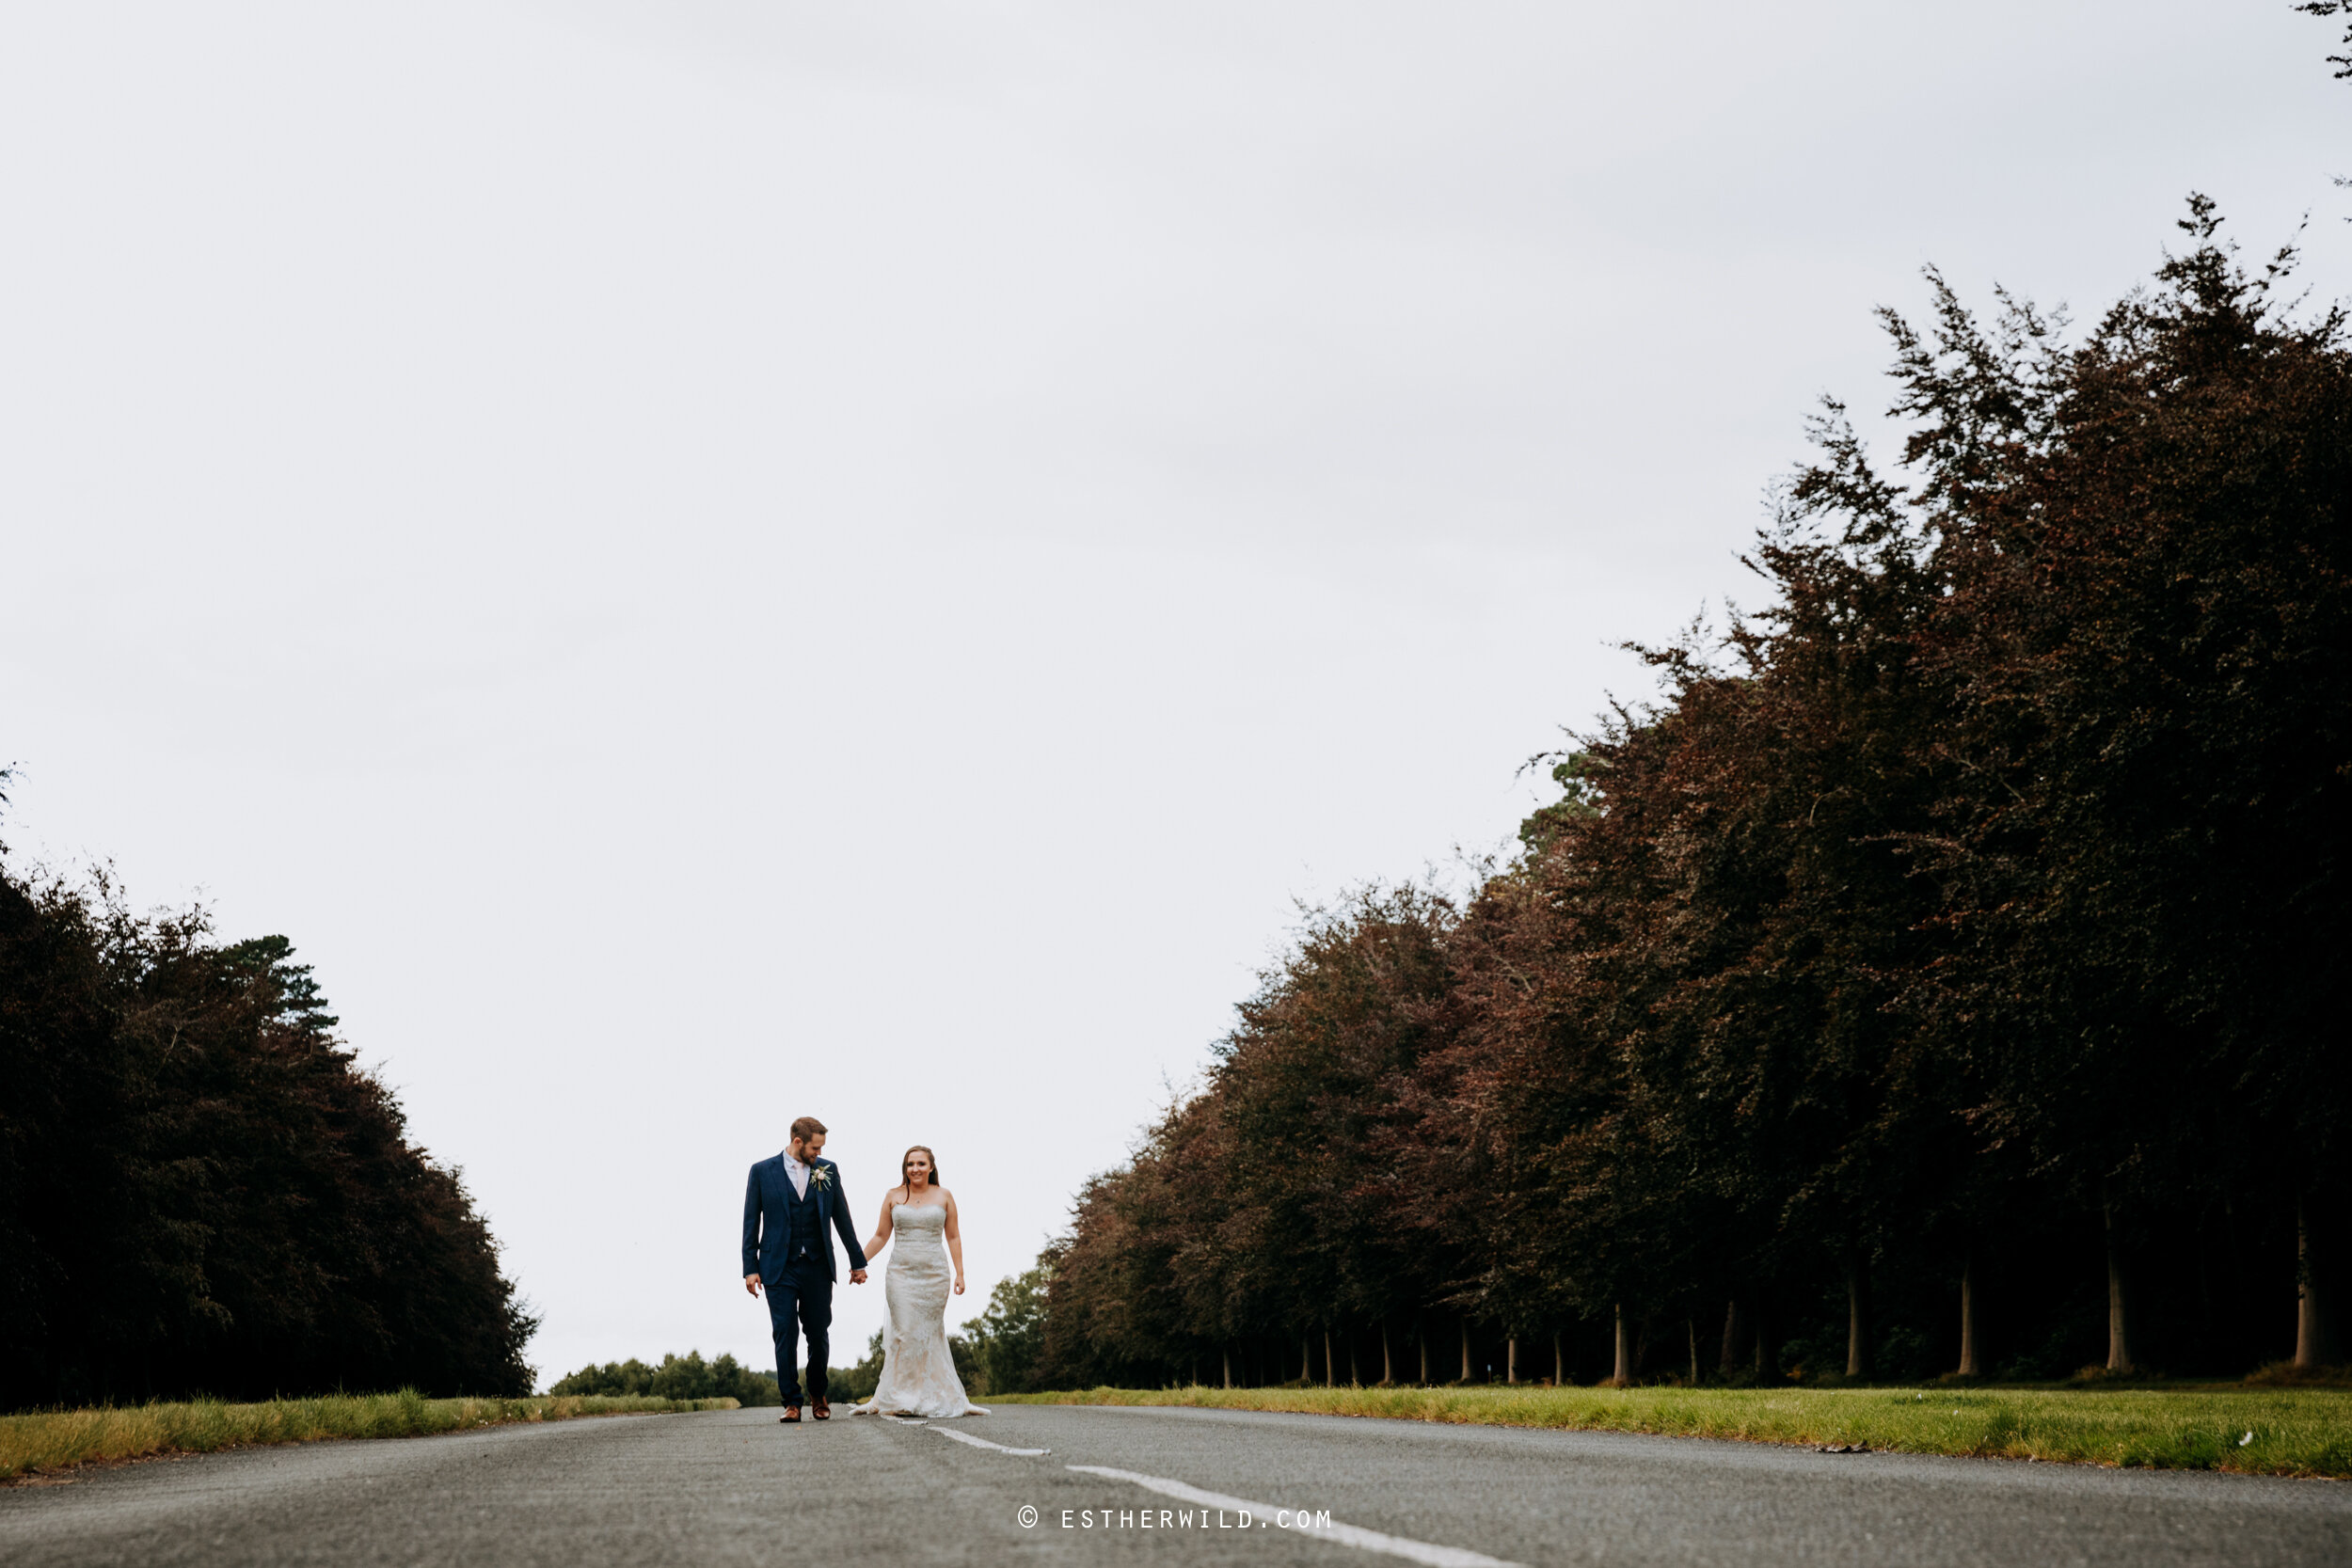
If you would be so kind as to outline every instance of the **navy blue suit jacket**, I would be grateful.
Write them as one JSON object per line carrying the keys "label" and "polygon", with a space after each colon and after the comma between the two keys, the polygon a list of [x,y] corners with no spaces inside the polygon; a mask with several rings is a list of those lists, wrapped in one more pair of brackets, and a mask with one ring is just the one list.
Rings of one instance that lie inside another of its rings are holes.
{"label": "navy blue suit jacket", "polygon": [[[751,1166],[745,1202],[742,1235],[742,1274],[758,1274],[764,1285],[771,1288],[784,1273],[793,1192],[782,1152]],[[868,1262],[856,1237],[834,1164],[820,1157],[811,1162],[810,1180],[818,1207],[817,1254],[821,1257],[826,1279],[838,1278],[827,1225],[837,1230],[856,1269],[865,1269]]]}

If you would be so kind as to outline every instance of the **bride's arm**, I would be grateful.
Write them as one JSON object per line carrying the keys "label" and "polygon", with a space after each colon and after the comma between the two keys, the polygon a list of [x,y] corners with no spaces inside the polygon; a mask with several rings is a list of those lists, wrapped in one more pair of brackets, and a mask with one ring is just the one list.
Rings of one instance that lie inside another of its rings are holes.
{"label": "bride's arm", "polygon": [[954,1266],[954,1293],[961,1294],[964,1291],[964,1271],[957,1207],[951,1192],[947,1196],[945,1237]]}
{"label": "bride's arm", "polygon": [[892,1213],[893,1204],[887,1196],[881,1212],[877,1229],[872,1239],[866,1243],[863,1250],[869,1262],[877,1257],[892,1233]]}

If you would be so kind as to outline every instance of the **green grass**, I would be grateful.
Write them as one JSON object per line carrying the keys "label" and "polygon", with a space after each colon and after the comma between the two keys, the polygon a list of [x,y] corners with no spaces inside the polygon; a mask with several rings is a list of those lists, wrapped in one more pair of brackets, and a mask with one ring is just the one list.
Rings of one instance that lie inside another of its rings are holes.
{"label": "green grass", "polygon": [[1616,1431],[1805,1445],[1864,1444],[1874,1449],[2163,1468],[2207,1469],[2293,1476],[2352,1478],[2352,1391],[2323,1388],[1998,1388],[1930,1386],[1906,1388],[1698,1389],[1671,1387],[1207,1388],[1112,1389],[992,1397],[992,1402],[1160,1405],[1293,1412],[1524,1427]]}
{"label": "green grass", "polygon": [[0,1416],[0,1481],[53,1473],[81,1465],[249,1446],[351,1438],[406,1437],[495,1425],[609,1415],[736,1408],[733,1399],[691,1401],[644,1397],[545,1397],[522,1399],[425,1399],[411,1389],[393,1394],[324,1397],[243,1404],[206,1401]]}

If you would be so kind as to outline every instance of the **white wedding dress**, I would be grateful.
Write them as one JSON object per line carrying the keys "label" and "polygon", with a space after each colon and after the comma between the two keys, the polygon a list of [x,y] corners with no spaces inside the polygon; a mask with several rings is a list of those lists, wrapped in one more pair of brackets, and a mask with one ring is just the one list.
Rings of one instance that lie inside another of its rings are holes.
{"label": "white wedding dress", "polygon": [[955,1368],[944,1326],[953,1273],[945,1243],[946,1206],[916,1206],[901,1203],[892,1211],[893,1238],[884,1291],[887,1318],[882,1375],[872,1399],[851,1407],[850,1413],[950,1418],[989,1413],[969,1402]]}

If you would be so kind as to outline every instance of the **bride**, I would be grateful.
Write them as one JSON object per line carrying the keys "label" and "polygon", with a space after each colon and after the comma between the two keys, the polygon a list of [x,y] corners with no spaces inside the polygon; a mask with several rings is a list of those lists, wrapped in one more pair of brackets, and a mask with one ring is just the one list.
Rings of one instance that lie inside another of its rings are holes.
{"label": "bride", "polygon": [[889,1320],[881,1379],[871,1399],[851,1408],[850,1414],[881,1414],[946,1418],[988,1412],[969,1402],[954,1366],[945,1329],[945,1310],[950,1289],[949,1259],[953,1259],[952,1291],[960,1295],[965,1291],[957,1209],[952,1195],[938,1185],[935,1157],[928,1147],[914,1146],[902,1157],[902,1183],[886,1194],[876,1233],[863,1249],[870,1260],[895,1234],[897,1241],[885,1279],[885,1303]]}

